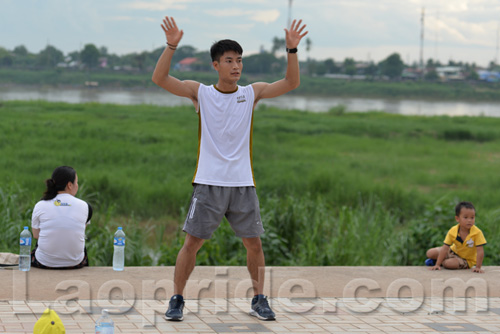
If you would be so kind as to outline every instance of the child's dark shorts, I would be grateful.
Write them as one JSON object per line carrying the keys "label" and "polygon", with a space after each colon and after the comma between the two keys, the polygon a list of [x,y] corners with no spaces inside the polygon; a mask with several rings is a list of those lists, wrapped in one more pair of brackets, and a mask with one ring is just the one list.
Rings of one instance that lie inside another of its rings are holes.
{"label": "child's dark shorts", "polygon": [[251,186],[243,187],[226,187],[195,184],[194,187],[189,210],[184,224],[183,231],[193,236],[203,239],[210,239],[213,233],[221,223],[224,216],[226,217],[236,235],[241,238],[251,238],[260,236],[264,231],[260,215],[259,203],[255,187]]}
{"label": "child's dark shorts", "polygon": [[451,250],[451,248],[450,248],[445,258],[445,260],[448,259],[453,258],[457,259],[459,263],[459,268],[457,269],[467,269],[469,268],[467,260],[461,257]]}

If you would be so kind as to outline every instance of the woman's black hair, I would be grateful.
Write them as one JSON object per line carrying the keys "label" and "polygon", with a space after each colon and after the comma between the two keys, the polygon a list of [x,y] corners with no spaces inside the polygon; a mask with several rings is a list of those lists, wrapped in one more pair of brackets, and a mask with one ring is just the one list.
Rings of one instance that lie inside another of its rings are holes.
{"label": "woman's black hair", "polygon": [[56,197],[59,191],[64,191],[69,181],[74,184],[76,176],[76,171],[72,167],[66,166],[60,166],[53,171],[51,179],[48,179],[45,181],[46,185],[46,190],[43,195],[42,200],[50,200]]}

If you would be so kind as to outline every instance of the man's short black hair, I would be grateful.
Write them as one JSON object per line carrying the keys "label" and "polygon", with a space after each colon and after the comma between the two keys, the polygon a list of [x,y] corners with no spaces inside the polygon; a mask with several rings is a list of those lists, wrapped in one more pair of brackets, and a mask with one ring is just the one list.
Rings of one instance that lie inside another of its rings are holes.
{"label": "man's short black hair", "polygon": [[475,207],[474,206],[471,202],[463,201],[459,203],[458,203],[455,208],[455,212],[457,217],[460,216],[460,211],[461,213],[462,208],[471,209],[475,211]]}
{"label": "man's short black hair", "polygon": [[211,46],[210,53],[213,62],[214,61],[220,61],[220,57],[226,52],[229,51],[233,51],[240,55],[244,54],[243,53],[243,50],[239,43],[233,40],[225,39],[226,40],[221,40],[217,42],[216,42]]}

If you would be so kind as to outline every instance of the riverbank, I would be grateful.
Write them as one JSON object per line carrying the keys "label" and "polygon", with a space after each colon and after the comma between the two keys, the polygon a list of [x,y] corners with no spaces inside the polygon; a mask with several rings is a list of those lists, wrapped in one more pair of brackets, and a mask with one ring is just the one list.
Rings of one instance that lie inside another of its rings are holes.
{"label": "riverbank", "polygon": [[[500,83],[495,84],[476,81],[472,82],[449,82],[445,83],[435,82],[403,81],[398,82],[359,80],[343,80],[301,75],[301,86],[292,93],[307,96],[326,96],[401,99],[421,99],[438,101],[500,101]],[[114,88],[139,88],[143,89],[156,87],[151,80],[152,73],[146,72],[118,72],[106,71],[84,72],[60,69],[35,71],[25,70],[0,69],[0,85],[41,85],[82,87],[87,82],[97,82],[99,87]],[[195,80],[207,84],[217,83],[217,76],[215,72],[175,72],[171,74],[182,80],[187,79]],[[256,76],[243,75],[239,83],[245,85],[258,81],[272,82],[282,78],[278,76]]]}
{"label": "riverbank", "polygon": [[[428,116],[481,116],[500,117],[500,102],[443,101],[401,99],[351,98],[331,96],[315,96],[292,94],[286,94],[277,98],[261,100],[257,106],[265,106],[305,111],[338,113],[355,112],[380,111],[394,114]],[[143,104],[161,106],[192,106],[191,101],[171,94],[159,88],[130,88],[88,87],[82,88],[67,86],[34,86],[0,85],[0,101],[9,101],[13,100],[34,101],[40,100],[52,102],[81,103],[95,102],[100,103],[109,103],[123,105],[136,105]]]}
{"label": "riverbank", "polygon": [[[420,265],[425,258],[425,249],[442,243],[445,233],[454,222],[452,209],[458,200],[469,200],[476,204],[478,215],[477,222],[488,240],[500,239],[498,176],[500,133],[500,119],[483,117],[430,117],[402,116],[383,113],[312,113],[283,110],[262,106],[256,110],[254,118],[253,163],[266,233],[263,237],[267,261],[271,265]],[[123,226],[130,238],[127,242],[127,262],[131,265],[172,265],[183,238],[180,228],[190,199],[190,184],[196,164],[198,117],[191,106],[165,107],[140,105],[126,106],[93,103],[77,104],[3,101],[0,107],[0,216],[0,251],[17,251],[18,232],[30,221],[32,208],[44,190],[43,182],[57,165],[71,165],[78,171],[80,183],[79,196],[92,204],[96,213],[87,231],[87,248],[96,265],[110,265],[112,251],[111,237],[116,226]],[[197,263],[208,265],[241,265],[246,259],[240,243],[227,224],[223,224],[212,240],[204,244]],[[500,245],[491,241],[486,251],[485,266],[500,262]],[[372,252],[382,246],[385,252]]]}

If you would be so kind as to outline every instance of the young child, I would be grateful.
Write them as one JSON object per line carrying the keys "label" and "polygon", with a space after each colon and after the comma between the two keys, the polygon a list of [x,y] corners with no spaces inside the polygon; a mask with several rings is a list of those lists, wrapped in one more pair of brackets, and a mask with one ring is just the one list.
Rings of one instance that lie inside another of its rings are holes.
{"label": "young child", "polygon": [[447,269],[465,269],[472,268],[472,272],[485,273],[481,268],[484,256],[484,251],[483,246],[487,243],[481,230],[475,226],[475,209],[472,203],[468,202],[459,202],[455,208],[455,219],[458,224],[452,227],[447,233],[443,246],[429,249],[426,254],[429,259],[425,261],[427,265],[433,265],[429,270],[441,270],[441,265]]}

